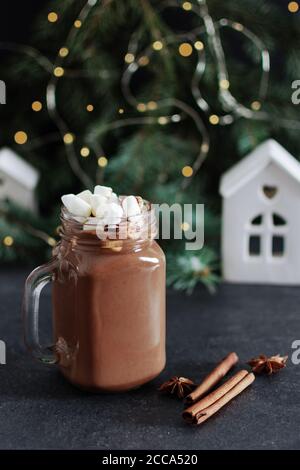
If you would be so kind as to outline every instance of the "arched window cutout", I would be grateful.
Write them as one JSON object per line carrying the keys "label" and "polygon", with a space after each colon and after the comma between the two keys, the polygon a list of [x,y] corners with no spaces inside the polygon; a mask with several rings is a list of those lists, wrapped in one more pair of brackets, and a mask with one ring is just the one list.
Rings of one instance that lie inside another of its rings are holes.
{"label": "arched window cutout", "polygon": [[263,216],[261,215],[257,215],[259,216],[255,216],[251,221],[251,225],[256,225],[254,226],[262,225],[263,221]]}
{"label": "arched window cutout", "polygon": [[263,188],[263,192],[265,196],[269,199],[273,199],[276,195],[278,191],[278,188],[276,186],[264,185]]}
{"label": "arched window cutout", "polygon": [[276,226],[283,226],[287,224],[286,220],[281,216],[278,214],[274,213],[272,216],[273,220],[273,225]]}

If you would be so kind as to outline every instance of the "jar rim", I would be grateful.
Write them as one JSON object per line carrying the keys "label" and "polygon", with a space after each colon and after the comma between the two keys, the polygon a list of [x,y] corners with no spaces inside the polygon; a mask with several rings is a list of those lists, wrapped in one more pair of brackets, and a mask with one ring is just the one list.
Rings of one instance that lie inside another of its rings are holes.
{"label": "jar rim", "polygon": [[111,223],[106,225],[102,224],[100,218],[92,217],[79,217],[72,214],[63,206],[61,210],[61,215],[62,227],[60,231],[60,236],[68,238],[75,236],[86,242],[90,239],[96,236],[98,240],[137,240],[144,240],[157,238],[157,227],[155,214],[151,203],[143,199],[145,210],[138,214],[128,217],[119,217],[118,224]]}

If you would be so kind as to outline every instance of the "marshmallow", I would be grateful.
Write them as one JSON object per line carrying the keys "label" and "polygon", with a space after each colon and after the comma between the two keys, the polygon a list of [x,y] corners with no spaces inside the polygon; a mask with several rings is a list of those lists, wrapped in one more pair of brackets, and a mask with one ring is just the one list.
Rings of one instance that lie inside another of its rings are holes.
{"label": "marshmallow", "polygon": [[144,199],[142,197],[138,196],[136,196],[136,199],[138,203],[141,210],[145,209],[144,208]]}
{"label": "marshmallow", "polygon": [[103,196],[107,198],[110,198],[113,192],[112,188],[98,185],[94,187],[94,193],[95,195],[99,195]]}
{"label": "marshmallow", "polygon": [[91,203],[92,213],[95,217],[96,216],[97,210],[100,207],[104,208],[107,203],[107,199],[103,196],[96,194],[95,195],[91,195]]}
{"label": "marshmallow", "polygon": [[107,205],[99,205],[96,209],[96,214],[95,214],[98,220],[99,219],[103,219],[105,216],[107,209]]}
{"label": "marshmallow", "polygon": [[108,202],[110,203],[114,203],[120,205],[120,202],[119,198],[116,193],[112,193],[112,194],[109,199]]}
{"label": "marshmallow", "polygon": [[91,205],[91,198],[92,194],[90,190],[87,190],[83,191],[81,193],[77,194],[77,198],[78,197],[83,200],[87,203]]}
{"label": "marshmallow", "polygon": [[[116,225],[120,224],[121,220],[124,215],[122,207],[119,205],[114,203],[110,203],[108,204],[107,204],[105,212],[103,218],[103,223],[106,225]],[[100,207],[96,214],[98,216],[96,217],[101,217],[102,213],[102,208]]]}
{"label": "marshmallow", "polygon": [[77,196],[73,194],[67,194],[69,195],[64,195],[61,199],[64,205],[70,213],[74,215],[75,216],[85,217],[89,217],[91,214],[91,206],[86,202]]}
{"label": "marshmallow", "polygon": [[139,215],[141,214],[141,209],[139,204],[135,196],[128,196],[122,201],[122,205],[124,210],[125,216],[128,217]]}

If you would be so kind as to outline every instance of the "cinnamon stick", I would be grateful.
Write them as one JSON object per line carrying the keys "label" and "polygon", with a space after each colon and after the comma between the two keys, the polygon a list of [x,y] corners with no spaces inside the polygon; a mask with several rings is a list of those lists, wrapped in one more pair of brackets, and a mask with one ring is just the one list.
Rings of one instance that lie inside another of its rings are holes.
{"label": "cinnamon stick", "polygon": [[[252,373],[248,373],[244,378],[226,392],[216,401],[212,403],[211,402],[208,398],[209,396],[201,400],[202,406],[198,406],[198,411],[192,410],[192,408],[195,408],[198,403],[192,407],[184,411],[183,417],[187,422],[198,425],[204,422],[218,411],[230,401],[248,387],[255,379],[255,375]],[[226,386],[229,381],[228,381],[219,388],[219,395],[223,391],[220,389],[226,390]],[[207,402],[212,404],[210,404],[207,406]],[[238,373],[234,376],[237,377]]]}
{"label": "cinnamon stick", "polygon": [[224,377],[227,373],[238,361],[238,357],[236,353],[232,352],[225,357],[217,366],[203,381],[193,392],[186,397],[186,403],[190,404],[194,403],[200,399],[204,395]]}
{"label": "cinnamon stick", "polygon": [[238,372],[223,384],[215,390],[185,410],[183,414],[184,419],[188,421],[192,422],[197,414],[204,409],[210,406],[218,400],[236,385],[244,378],[250,373],[246,370],[242,370]]}

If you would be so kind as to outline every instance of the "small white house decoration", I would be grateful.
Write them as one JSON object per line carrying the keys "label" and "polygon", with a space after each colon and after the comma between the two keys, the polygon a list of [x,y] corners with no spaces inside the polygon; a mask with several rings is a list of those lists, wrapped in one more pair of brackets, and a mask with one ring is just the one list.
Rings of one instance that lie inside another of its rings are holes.
{"label": "small white house decoration", "polygon": [[222,250],[223,272],[224,279],[231,282],[282,284],[300,285],[300,163],[279,144],[274,140],[267,140],[259,146],[250,154],[223,175],[221,181],[220,190],[223,200]]}
{"label": "small white house decoration", "polygon": [[0,200],[8,199],[16,203],[26,209],[31,211],[36,212],[37,208],[35,193],[34,194],[39,178],[39,172],[31,165],[24,160],[9,148],[4,148],[0,150]]}

